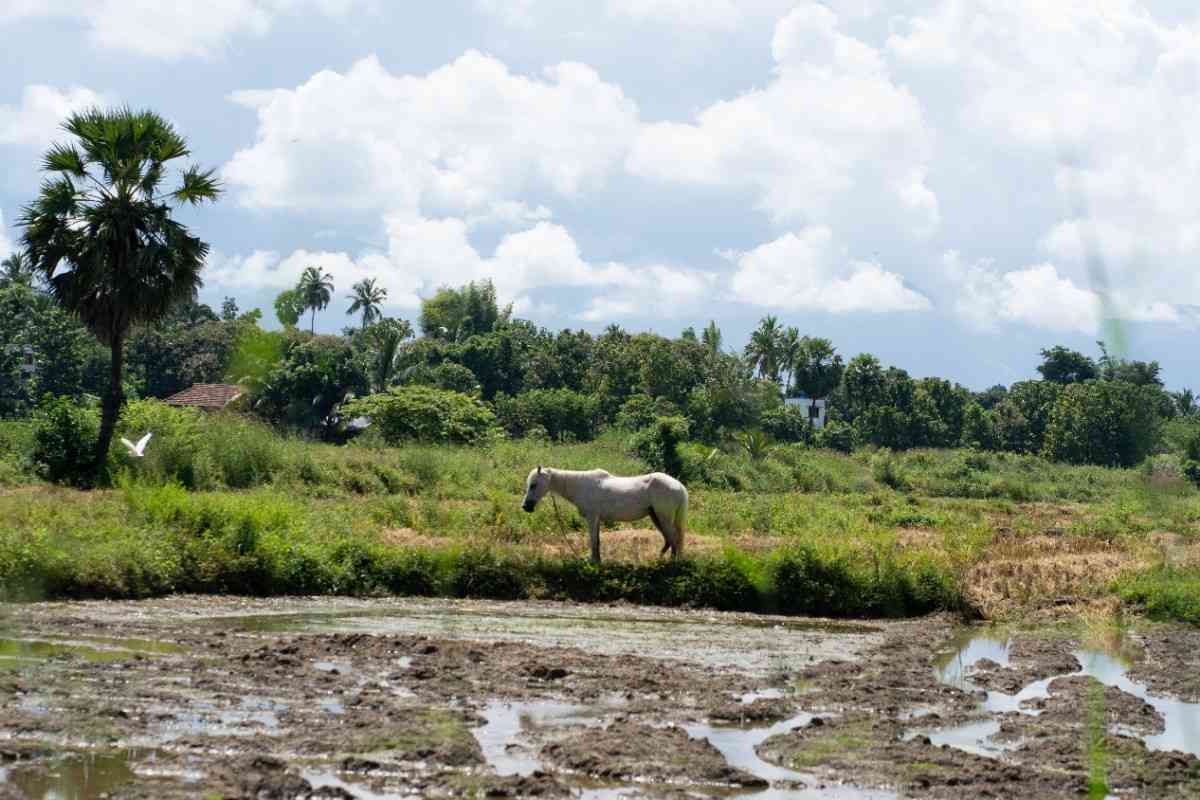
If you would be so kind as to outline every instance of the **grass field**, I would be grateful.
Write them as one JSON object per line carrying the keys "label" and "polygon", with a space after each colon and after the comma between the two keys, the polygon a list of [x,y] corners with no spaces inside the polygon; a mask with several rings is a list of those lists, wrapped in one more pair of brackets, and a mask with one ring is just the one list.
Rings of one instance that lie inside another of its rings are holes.
{"label": "grass field", "polygon": [[[519,510],[525,475],[536,464],[636,474],[647,467],[627,453],[626,436],[613,432],[587,445],[508,440],[478,448],[331,446],[278,438],[268,430],[237,419],[213,419],[181,432],[161,431],[140,463],[115,456],[116,487],[87,493],[40,483],[15,455],[0,460],[0,595],[7,599],[66,597],[141,597],[183,591],[255,594],[371,593],[610,600],[843,616],[903,616],[946,608],[998,618],[1088,610],[1142,609],[1153,617],[1200,622],[1200,493],[1166,472],[1061,466],[1032,457],[959,451],[865,452],[846,455],[794,446],[777,447],[757,462],[737,452],[690,453],[702,462],[704,476],[691,482],[687,557],[677,565],[658,558],[662,538],[644,522],[603,531],[604,565],[587,563],[584,525],[569,504],[544,502],[533,515]],[[0,430],[9,454],[21,453],[23,432],[14,423]]]}

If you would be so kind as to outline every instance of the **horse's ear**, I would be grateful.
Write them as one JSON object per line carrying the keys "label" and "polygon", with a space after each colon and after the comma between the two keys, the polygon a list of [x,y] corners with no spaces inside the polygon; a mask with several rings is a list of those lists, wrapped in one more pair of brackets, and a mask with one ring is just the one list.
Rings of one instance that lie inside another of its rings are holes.
{"label": "horse's ear", "polygon": [[542,470],[542,466],[540,464],[537,469],[538,474],[541,474]]}

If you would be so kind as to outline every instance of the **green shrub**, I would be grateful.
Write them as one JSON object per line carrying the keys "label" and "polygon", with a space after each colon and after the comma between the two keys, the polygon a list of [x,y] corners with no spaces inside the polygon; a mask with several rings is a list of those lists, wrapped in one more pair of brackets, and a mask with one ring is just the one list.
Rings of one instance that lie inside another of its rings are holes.
{"label": "green shrub", "polygon": [[873,455],[871,463],[872,475],[876,481],[897,491],[906,491],[909,487],[909,481],[900,465],[898,459],[889,451],[885,450]]}
{"label": "green shrub", "polygon": [[31,420],[23,419],[0,420],[0,486],[15,485],[27,482],[34,478],[35,468],[33,455],[35,448],[34,427]]}
{"label": "green shrub", "polygon": [[467,394],[474,394],[479,389],[479,382],[474,373],[467,367],[459,363],[446,361],[430,369],[430,383],[437,388]]}
{"label": "green shrub", "polygon": [[495,398],[496,415],[501,425],[513,436],[522,436],[539,427],[553,440],[589,441],[595,436],[599,418],[599,403],[594,397],[565,389],[536,389],[513,396],[501,394]]}
{"label": "green shrub", "polygon": [[343,411],[346,417],[368,416],[386,442],[393,445],[412,440],[435,443],[479,443],[492,437],[498,433],[496,418],[492,411],[478,399],[459,393],[426,386],[394,387],[387,392],[368,396],[346,404]]}
{"label": "green shrub", "polygon": [[689,429],[687,418],[677,417],[659,417],[651,425],[635,434],[631,441],[631,450],[650,465],[653,470],[663,472],[680,479],[684,479],[684,463],[679,451],[679,445],[687,440]]}
{"label": "green shrub", "polygon": [[[201,412],[197,409],[171,406],[155,399],[130,401],[123,409],[116,429],[117,445],[109,452],[110,469],[125,468],[143,480],[150,479],[160,483],[176,481],[189,488],[214,488],[212,470],[202,468],[198,476],[196,466],[205,443],[201,428]],[[153,434],[142,457],[134,457],[118,440],[122,437],[135,442],[148,432]]]}
{"label": "green shrub", "polygon": [[33,459],[48,480],[59,483],[85,484],[93,475],[93,459],[98,438],[100,421],[98,412],[93,408],[82,405],[67,397],[47,397],[38,407],[34,415],[33,436],[34,440]]}
{"label": "green shrub", "polygon": [[203,432],[206,448],[197,455],[198,462],[193,468],[198,471],[209,468],[215,470],[215,478],[229,488],[248,488],[269,482],[284,468],[286,461],[284,443],[270,427],[254,420],[233,414],[218,414],[204,419]]}
{"label": "green shrub", "polygon": [[815,436],[815,432],[806,412],[801,410],[798,406],[788,405],[783,405],[763,411],[761,421],[761,429],[775,441],[783,443],[813,443]]}
{"label": "green shrub", "polygon": [[857,436],[853,427],[838,420],[829,420],[821,429],[815,432],[813,444],[817,447],[847,453],[853,452],[858,443]]}
{"label": "green shrub", "polygon": [[1070,463],[1128,467],[1138,464],[1150,453],[1157,439],[1158,418],[1156,410],[1158,397],[1155,389],[1116,381],[1093,380],[1065,386],[1054,405],[1046,433],[1045,452],[1049,457]]}

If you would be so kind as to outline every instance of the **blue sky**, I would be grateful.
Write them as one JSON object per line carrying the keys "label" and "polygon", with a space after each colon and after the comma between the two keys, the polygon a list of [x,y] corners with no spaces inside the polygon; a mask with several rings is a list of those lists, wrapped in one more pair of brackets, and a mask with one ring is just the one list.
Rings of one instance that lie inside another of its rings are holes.
{"label": "blue sky", "polygon": [[[917,375],[942,375],[977,388],[1031,377],[1039,348],[1061,343],[1092,352],[1116,316],[1130,357],[1159,359],[1170,387],[1200,386],[1195,344],[1200,316],[1200,13],[1192,3],[1119,0],[831,0],[825,3],[770,0],[471,0],[416,4],[370,0],[90,0],[0,0],[0,31],[8,57],[0,75],[0,253],[19,238],[12,222],[38,187],[37,161],[66,112],[95,103],[154,107],[189,137],[199,163],[219,169],[228,191],[218,205],[184,215],[213,248],[202,298],[216,305],[227,294],[271,314],[271,299],[311,263],[333,272],[340,299],[359,278],[373,276],[390,291],[388,313],[409,318],[436,287],[489,276],[520,314],[548,327],[600,329],[610,322],[671,335],[714,318],[737,346],[764,313],[833,341],[846,357],[866,350]],[[341,299],[317,323],[330,332],[347,324]],[[1101,306],[1097,268],[1110,290]]]}

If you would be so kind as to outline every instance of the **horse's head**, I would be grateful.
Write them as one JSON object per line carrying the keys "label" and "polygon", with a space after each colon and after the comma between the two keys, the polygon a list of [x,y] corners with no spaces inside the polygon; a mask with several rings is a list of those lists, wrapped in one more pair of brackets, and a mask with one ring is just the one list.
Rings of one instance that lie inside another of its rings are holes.
{"label": "horse's head", "polygon": [[548,471],[539,466],[535,470],[531,470],[527,479],[527,487],[522,508],[527,512],[533,512],[537,504],[545,495],[548,491],[550,486],[550,477]]}

